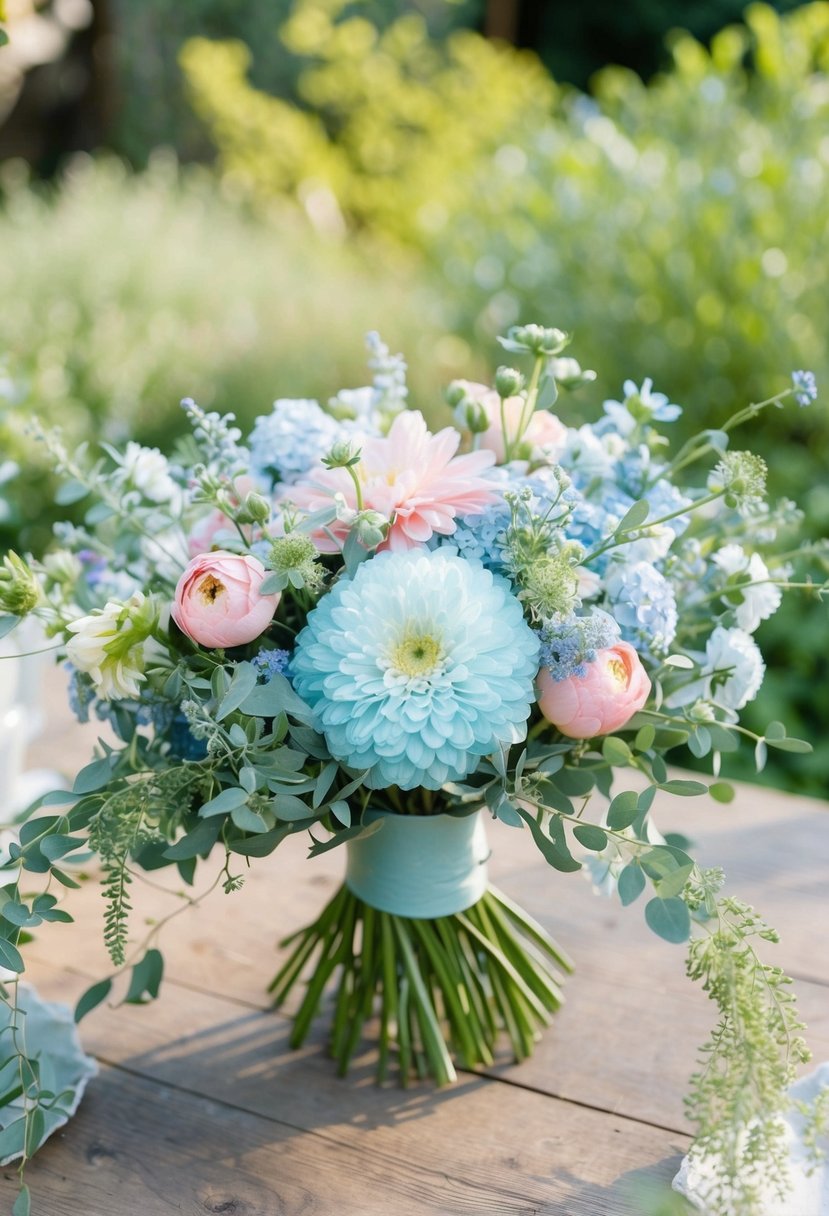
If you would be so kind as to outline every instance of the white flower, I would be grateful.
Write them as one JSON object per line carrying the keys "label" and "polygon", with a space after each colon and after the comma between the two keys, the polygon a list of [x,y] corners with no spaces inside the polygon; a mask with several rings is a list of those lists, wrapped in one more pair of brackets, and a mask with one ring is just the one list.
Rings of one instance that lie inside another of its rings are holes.
{"label": "white flower", "polygon": [[172,503],[178,505],[181,497],[181,489],[170,476],[168,461],[158,449],[145,447],[131,440],[126,447],[122,466],[128,479],[142,494],[146,499],[156,503]]}
{"label": "white flower", "polygon": [[145,660],[144,645],[155,619],[155,609],[141,592],[136,592],[124,603],[109,601],[104,607],[69,624],[66,629],[73,635],[66,648],[68,658],[75,668],[89,675],[100,698],[105,700],[138,698],[140,694],[140,683],[145,680],[143,669]]}
{"label": "white flower", "polygon": [[744,601],[736,607],[735,615],[738,627],[752,634],[762,621],[773,615],[780,606],[782,595],[781,589],[769,581],[769,571],[759,554],[755,553],[749,557],[739,544],[730,543],[713,555],[713,561],[726,575],[747,574],[752,584],[739,587]]}
{"label": "white flower", "polygon": [[713,632],[706,645],[706,660],[704,673],[708,678],[711,699],[725,708],[739,710],[755,697],[762,683],[765,672],[765,665],[760,651],[750,634],[738,628],[727,629],[719,625]]}
{"label": "white flower", "polygon": [[615,463],[624,453],[626,448],[624,439],[618,434],[610,432],[605,435],[597,435],[590,425],[586,424],[578,428],[568,428],[564,450],[558,456],[559,461],[568,469],[575,469],[587,476],[605,479],[612,478]]}

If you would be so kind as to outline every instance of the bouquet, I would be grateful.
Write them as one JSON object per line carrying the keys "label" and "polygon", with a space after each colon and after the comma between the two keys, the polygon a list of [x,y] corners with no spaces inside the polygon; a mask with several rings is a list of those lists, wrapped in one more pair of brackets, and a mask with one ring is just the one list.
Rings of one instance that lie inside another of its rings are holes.
{"label": "bouquet", "polygon": [[[155,998],[164,970],[155,927],[144,942],[131,937],[129,887],[145,872],[172,865],[188,885],[205,864],[228,895],[243,885],[245,867],[297,832],[308,833],[310,856],[343,847],[345,882],[315,921],[298,933],[271,988],[276,1006],[303,983],[292,1042],[301,1043],[329,985],[335,986],[330,1050],[344,1073],[370,1018],[379,1017],[378,1077],[431,1074],[439,1084],[491,1060],[502,1031],[520,1061],[559,1006],[570,960],[544,929],[487,881],[487,818],[527,832],[554,872],[588,871],[627,905],[641,899],[648,926],[670,943],[688,942],[688,975],[706,987],[720,1015],[688,1100],[699,1152],[717,1162],[712,1202],[751,1204],[744,1164],[758,1161],[782,1180],[785,1162],[779,1120],[794,1065],[806,1055],[787,978],[754,951],[774,934],[752,909],[720,892],[723,874],[695,863],[686,838],[660,835],[650,813],[656,792],[730,800],[734,791],[719,775],[722,758],[749,741],[761,768],[768,748],[809,751],[774,721],[761,738],[740,724],[739,712],[760,689],[765,664],[752,634],[792,587],[825,592],[802,568],[824,560],[825,549],[787,538],[800,517],[793,503],[767,501],[765,462],[730,443],[734,430],[791,397],[804,406],[816,396],[812,374],[798,371],[787,388],[672,451],[662,432],[681,412],[647,380],[605,403],[601,418],[576,427],[563,420],[559,397],[595,378],[568,355],[563,331],[528,324],[499,340],[520,367],[500,366],[493,387],[457,380],[446,392],[455,425],[433,431],[407,400],[405,361],[369,334],[371,385],[339,392],[328,401],[278,400],[244,443],[234,420],[183,402],[192,430],[170,458],[135,443],[70,454],[57,433],[38,432],[64,480],[59,502],[82,505],[40,562],[8,554],[0,586],[4,631],[29,613],[41,618],[67,670],[73,710],[109,723],[120,745],[105,744],[67,792],[47,796],[29,815],[5,858],[0,960],[14,974],[23,971],[19,937],[43,920],[70,919],[52,891],[74,885],[65,862],[92,849],[103,870],[104,934],[114,970],[81,997],[78,1019],[105,999],[123,976],[128,1002]],[[671,776],[664,756],[681,746],[712,767],[713,782]],[[45,1102],[29,1060],[24,1144]],[[51,891],[27,895],[38,875]]]}

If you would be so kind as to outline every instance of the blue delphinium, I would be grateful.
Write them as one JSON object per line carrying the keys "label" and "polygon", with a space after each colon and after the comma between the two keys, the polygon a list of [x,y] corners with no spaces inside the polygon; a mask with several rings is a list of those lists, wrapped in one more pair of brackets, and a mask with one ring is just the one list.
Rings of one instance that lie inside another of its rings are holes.
{"label": "blue delphinium", "polygon": [[559,681],[574,676],[585,677],[588,664],[596,660],[598,650],[612,646],[619,639],[620,631],[616,621],[607,613],[599,609],[593,609],[587,616],[572,615],[562,620],[550,620],[543,622],[539,629],[541,665],[547,667],[555,680]]}
{"label": "blue delphinium", "polygon": [[324,735],[332,756],[355,770],[367,770],[366,786],[439,789],[446,781],[462,779],[477,767],[480,758],[523,739],[534,698],[533,680],[538,667],[538,643],[508,585],[476,562],[471,562],[446,549],[384,553],[359,566],[353,580],[341,579],[313,610],[299,636],[289,671],[297,692],[313,708],[316,728]]}

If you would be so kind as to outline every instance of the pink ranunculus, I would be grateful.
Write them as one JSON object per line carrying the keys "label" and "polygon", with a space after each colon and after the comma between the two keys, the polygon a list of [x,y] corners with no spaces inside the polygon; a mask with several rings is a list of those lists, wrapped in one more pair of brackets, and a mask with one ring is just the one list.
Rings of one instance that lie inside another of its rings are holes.
{"label": "pink ranunculus", "polygon": [[589,663],[584,677],[574,675],[556,682],[547,668],[542,668],[537,680],[541,713],[563,734],[572,738],[589,738],[610,733],[624,726],[636,712],[644,706],[651,691],[651,683],[635,649],[623,640],[612,646],[599,650],[595,661]]}
{"label": "pink ranunculus", "polygon": [[220,550],[198,556],[191,560],[178,582],[171,614],[179,628],[194,641],[208,648],[228,648],[251,642],[262,634],[270,623],[280,600],[280,594],[262,595],[260,589],[266,577],[265,567],[255,557]]}
{"label": "pink ranunculus", "polygon": [[[354,470],[360,482],[363,506],[392,521],[388,536],[378,548],[400,551],[426,544],[433,535],[450,535],[456,530],[456,516],[478,514],[497,499],[494,485],[484,474],[494,462],[491,452],[483,450],[456,456],[461,439],[460,433],[450,426],[432,435],[420,411],[405,410],[395,418],[387,436],[365,438],[361,444],[361,458]],[[328,507],[336,494],[351,510],[357,507],[356,491],[348,469],[320,469],[286,489],[286,499],[309,513]],[[348,525],[336,520],[325,531],[314,535],[315,544],[323,552],[336,552],[348,535]]]}
{"label": "pink ranunculus", "polygon": [[[567,429],[555,415],[546,410],[535,410],[518,445],[518,450],[512,450],[512,458],[542,457],[548,459],[554,459],[562,452],[567,436]],[[501,400],[497,393],[490,390],[479,398],[490,421],[490,426],[480,437],[480,446],[493,452],[499,464],[505,460],[506,454],[501,412]],[[520,424],[524,401],[523,397],[515,396],[503,400],[503,421],[510,444],[514,445]]]}

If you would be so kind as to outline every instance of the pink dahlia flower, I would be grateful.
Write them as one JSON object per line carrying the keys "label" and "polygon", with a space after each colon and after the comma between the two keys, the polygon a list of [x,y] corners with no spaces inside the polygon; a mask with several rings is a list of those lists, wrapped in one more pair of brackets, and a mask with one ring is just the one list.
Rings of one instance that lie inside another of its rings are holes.
{"label": "pink dahlia flower", "polygon": [[556,682],[547,668],[542,667],[537,680],[541,713],[563,734],[573,738],[589,738],[610,733],[624,726],[636,712],[644,706],[651,691],[651,683],[635,649],[628,643],[619,640],[615,645],[599,650],[595,661],[589,663],[585,677],[574,675]]}
{"label": "pink dahlia flower", "polygon": [[280,594],[262,595],[259,590],[267,575],[264,566],[254,556],[235,554],[219,550],[196,557],[188,564],[177,585],[171,615],[182,632],[200,645],[210,648],[228,648],[252,642],[266,630],[272,619],[280,600]]}
{"label": "pink dahlia flower", "polygon": [[[378,548],[400,552],[426,543],[434,534],[449,535],[456,531],[455,516],[477,514],[498,499],[491,482],[481,474],[495,462],[492,452],[482,451],[456,456],[461,435],[451,426],[431,435],[420,411],[405,411],[396,417],[387,436],[366,438],[362,444],[360,461],[354,468],[360,483],[364,508],[378,512],[392,524],[387,538]],[[357,509],[356,489],[347,469],[324,469],[291,486],[288,496],[295,505],[310,512],[326,508],[335,494],[342,496],[348,508]],[[321,552],[336,552],[339,544],[321,532],[314,539]],[[340,543],[346,538],[348,523],[336,520],[330,530]]]}

